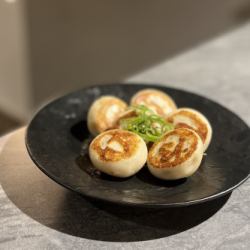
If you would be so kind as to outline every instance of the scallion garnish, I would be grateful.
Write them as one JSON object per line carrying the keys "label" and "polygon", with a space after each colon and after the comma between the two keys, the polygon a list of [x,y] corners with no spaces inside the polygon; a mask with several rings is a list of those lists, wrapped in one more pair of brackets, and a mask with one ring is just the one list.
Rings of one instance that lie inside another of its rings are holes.
{"label": "scallion garnish", "polygon": [[161,138],[163,134],[164,134],[169,131],[174,129],[173,125],[165,121],[164,118],[156,114],[151,110],[145,106],[143,105],[140,105],[130,108],[135,112],[136,116],[134,117],[125,118],[120,120],[120,125],[122,129],[130,131],[135,133],[142,137],[146,142],[154,142]]}

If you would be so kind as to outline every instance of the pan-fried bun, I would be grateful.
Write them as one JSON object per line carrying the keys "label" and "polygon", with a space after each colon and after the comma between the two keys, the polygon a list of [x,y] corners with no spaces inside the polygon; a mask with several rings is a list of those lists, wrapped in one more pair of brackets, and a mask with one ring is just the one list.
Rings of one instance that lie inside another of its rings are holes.
{"label": "pan-fried bun", "polygon": [[134,106],[139,105],[144,105],[149,108],[157,114],[163,116],[164,116],[177,109],[176,105],[174,101],[170,96],[163,92],[159,90],[155,89],[143,89],[135,94],[131,99],[130,105]]}
{"label": "pan-fried bun", "polygon": [[201,139],[198,134],[194,131],[189,129],[183,128],[179,128],[165,134],[161,139],[153,144],[149,151],[147,163],[149,170],[155,177],[166,180],[173,180],[188,177],[192,175],[199,167],[203,156],[203,144]]}
{"label": "pan-fried bun", "polygon": [[116,121],[120,114],[126,110],[127,106],[127,104],[122,100],[113,96],[103,96],[98,99],[94,101],[89,110],[87,118],[87,122],[88,128],[91,133],[91,134],[96,135],[108,129],[113,128],[116,123]]}
{"label": "pan-fried bun", "polygon": [[204,151],[207,149],[210,143],[212,135],[212,128],[209,122],[205,116],[198,111],[190,108],[180,108],[170,114],[167,118],[167,121],[173,124],[174,124],[175,128],[188,128],[194,130],[201,138],[204,145]]}
{"label": "pan-fried bun", "polygon": [[127,131],[119,129],[113,129],[102,133],[95,138],[91,143],[89,149],[89,155],[92,162],[95,167],[99,170],[107,174],[118,177],[128,177],[133,175],[137,172],[143,167],[146,162],[147,158],[147,147],[145,143],[141,137],[134,133]]}

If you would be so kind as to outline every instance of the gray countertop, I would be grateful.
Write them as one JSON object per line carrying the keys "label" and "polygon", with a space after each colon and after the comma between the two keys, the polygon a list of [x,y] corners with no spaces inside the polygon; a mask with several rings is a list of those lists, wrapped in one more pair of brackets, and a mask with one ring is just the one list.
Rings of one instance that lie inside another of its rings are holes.
{"label": "gray countertop", "polygon": [[[162,217],[158,218],[148,212],[148,219],[156,223],[148,223],[140,218],[140,211],[125,211],[131,208],[115,208],[109,205],[94,204],[68,191],[51,181],[37,169],[32,167],[32,163],[25,154],[23,138],[24,130],[19,130],[0,139],[0,179],[1,183],[0,192],[0,249],[153,249],[250,249],[250,179],[231,194],[207,205],[201,205],[184,209],[178,209],[178,213],[184,213],[184,217],[178,217],[174,211],[154,211]],[[249,109],[250,99],[250,23],[241,27],[164,62],[128,79],[129,82],[154,82],[188,90],[204,95],[226,106],[235,112],[250,125],[250,113]],[[6,165],[6,145],[8,145],[8,154],[10,159]],[[16,164],[19,160],[23,156],[23,162]],[[178,223],[183,226],[178,229]],[[20,171],[14,171],[17,167]],[[114,235],[119,235],[119,239]]]}

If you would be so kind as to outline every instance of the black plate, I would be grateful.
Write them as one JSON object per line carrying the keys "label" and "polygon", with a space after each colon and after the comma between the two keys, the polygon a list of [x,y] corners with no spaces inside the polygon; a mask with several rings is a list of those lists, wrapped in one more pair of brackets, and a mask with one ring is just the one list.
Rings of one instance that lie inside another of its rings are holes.
{"label": "black plate", "polygon": [[[231,191],[242,183],[248,178],[250,170],[249,158],[250,146],[250,129],[239,117],[220,105],[206,98],[184,91],[155,85],[121,84],[90,87],[59,98],[40,110],[31,122],[27,130],[26,143],[29,154],[38,167],[47,175],[58,183],[74,191],[89,197],[122,204],[141,206],[182,206],[201,202],[215,198]],[[145,167],[133,177],[125,179],[113,178],[103,174],[99,175],[93,168],[87,154],[88,143],[91,138],[86,126],[86,118],[89,107],[94,100],[102,95],[114,95],[123,99],[128,102],[132,95],[139,90],[148,87],[157,88],[170,94],[174,99],[179,107],[190,107],[201,111],[209,120],[213,128],[213,139],[198,171],[192,176],[187,179],[176,181],[162,181],[152,176]]]}

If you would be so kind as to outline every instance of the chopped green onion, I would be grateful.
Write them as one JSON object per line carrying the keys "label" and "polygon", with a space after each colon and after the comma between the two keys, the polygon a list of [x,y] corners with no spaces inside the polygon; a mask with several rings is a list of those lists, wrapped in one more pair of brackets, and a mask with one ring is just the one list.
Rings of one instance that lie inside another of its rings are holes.
{"label": "chopped green onion", "polygon": [[135,111],[136,115],[135,117],[125,118],[120,120],[120,125],[122,129],[130,131],[135,133],[142,137],[146,142],[154,142],[158,140],[167,132],[174,129],[173,125],[165,121],[164,118],[156,114],[151,110],[145,106],[144,105],[140,105],[138,106],[132,107],[132,110]]}

